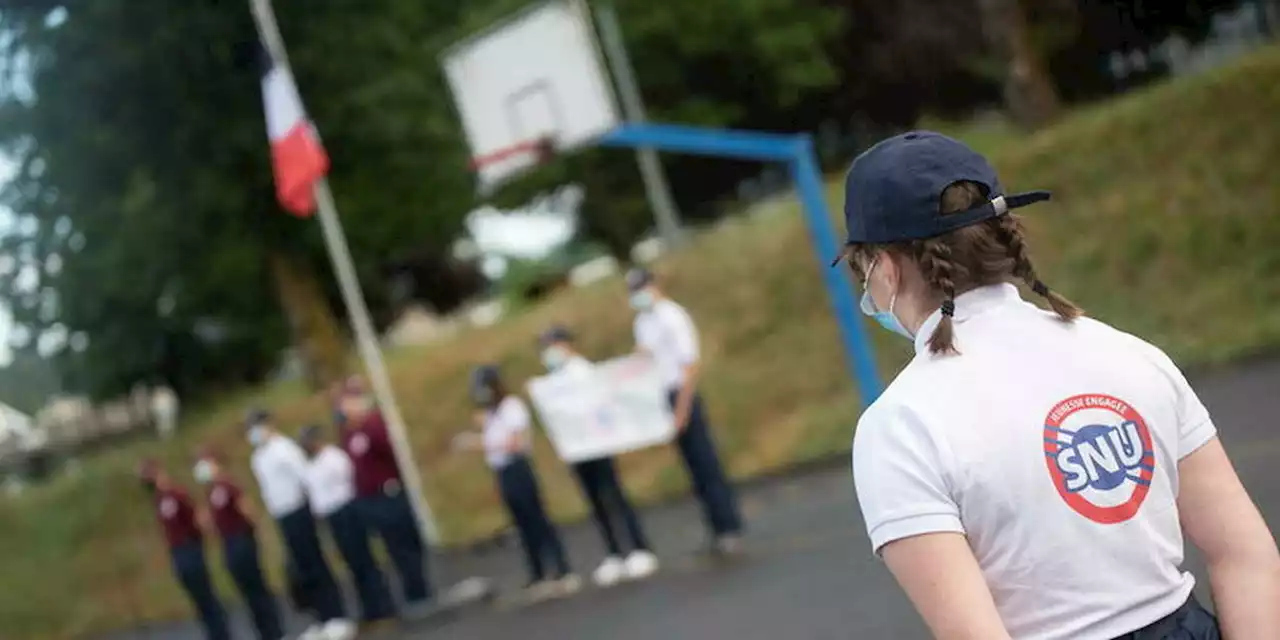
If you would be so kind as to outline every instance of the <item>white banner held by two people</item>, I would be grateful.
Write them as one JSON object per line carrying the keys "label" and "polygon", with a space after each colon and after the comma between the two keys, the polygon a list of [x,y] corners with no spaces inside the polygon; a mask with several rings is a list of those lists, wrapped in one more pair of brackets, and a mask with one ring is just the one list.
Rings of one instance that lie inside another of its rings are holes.
{"label": "white banner held by two people", "polygon": [[674,423],[665,388],[651,358],[632,355],[594,364],[589,371],[554,373],[529,380],[527,388],[533,405],[559,457],[565,462],[572,463],[620,454],[668,442],[674,437]]}

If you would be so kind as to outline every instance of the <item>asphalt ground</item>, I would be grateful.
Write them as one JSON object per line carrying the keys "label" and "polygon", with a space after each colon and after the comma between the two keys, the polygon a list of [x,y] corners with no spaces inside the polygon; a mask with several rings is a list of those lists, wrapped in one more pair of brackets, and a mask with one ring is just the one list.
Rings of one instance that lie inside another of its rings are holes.
{"label": "asphalt ground", "polygon": [[[472,552],[453,552],[436,557],[431,571],[443,586],[472,575],[491,578],[501,595],[495,602],[470,607],[414,626],[382,631],[377,637],[438,640],[558,639],[675,640],[684,638],[749,640],[927,638],[925,628],[883,566],[872,555],[855,499],[847,459],[836,459],[825,465],[738,487],[748,525],[747,554],[733,563],[716,563],[700,557],[705,534],[697,504],[687,499],[645,510],[643,521],[664,567],[647,581],[601,589],[589,587],[572,597],[530,605],[515,604],[508,596],[524,582],[523,565],[516,543]],[[1280,360],[1265,360],[1191,378],[1193,384],[1212,413],[1224,443],[1243,480],[1274,530],[1280,530],[1280,385]],[[576,569],[586,577],[603,556],[598,536],[588,522],[561,528]],[[195,626],[186,621],[102,637],[115,639],[194,640],[201,637]],[[1188,567],[1199,577],[1201,599],[1209,601],[1203,566],[1193,548],[1188,550]],[[236,623],[245,639],[253,637],[242,618]]]}

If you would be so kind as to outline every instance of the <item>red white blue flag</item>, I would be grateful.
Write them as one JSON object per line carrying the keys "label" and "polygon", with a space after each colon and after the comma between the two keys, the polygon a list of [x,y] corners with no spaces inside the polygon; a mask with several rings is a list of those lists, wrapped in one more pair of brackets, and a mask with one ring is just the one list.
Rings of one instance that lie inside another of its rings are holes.
{"label": "red white blue flag", "polygon": [[292,75],[287,66],[273,60],[264,46],[262,50],[263,74],[261,79],[266,125],[271,152],[277,197],[283,208],[299,217],[308,217],[315,211],[314,184],[326,175],[329,167],[329,160],[316,130],[307,116]]}

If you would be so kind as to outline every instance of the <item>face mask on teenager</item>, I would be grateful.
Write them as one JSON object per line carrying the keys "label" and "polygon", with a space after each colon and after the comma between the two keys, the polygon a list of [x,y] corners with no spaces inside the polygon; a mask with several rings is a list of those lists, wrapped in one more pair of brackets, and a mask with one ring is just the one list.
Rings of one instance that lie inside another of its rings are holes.
{"label": "face mask on teenager", "polygon": [[197,482],[203,484],[207,484],[213,480],[215,473],[215,468],[213,463],[208,460],[200,460],[194,466],[193,471],[193,475]]}
{"label": "face mask on teenager", "polygon": [[541,357],[543,363],[548,371],[556,371],[566,364],[570,356],[563,347],[555,346],[550,346],[543,350]]}
{"label": "face mask on teenager", "polygon": [[267,439],[267,429],[259,424],[250,428],[247,433],[248,442],[255,447],[261,446]]}
{"label": "face mask on teenager", "polygon": [[860,303],[860,308],[863,314],[873,318],[885,329],[909,339],[914,339],[912,333],[902,324],[893,312],[897,296],[896,288],[891,296],[888,309],[884,311],[877,310],[869,289],[871,275],[879,260],[872,263],[866,274],[863,284],[863,291]]}
{"label": "face mask on teenager", "polygon": [[486,385],[473,388],[471,392],[472,399],[474,403],[482,407],[489,406],[493,401],[494,397],[494,393],[493,389]]}
{"label": "face mask on teenager", "polygon": [[652,291],[645,289],[632,293],[629,299],[630,306],[637,311],[648,311],[654,306],[656,299]]}

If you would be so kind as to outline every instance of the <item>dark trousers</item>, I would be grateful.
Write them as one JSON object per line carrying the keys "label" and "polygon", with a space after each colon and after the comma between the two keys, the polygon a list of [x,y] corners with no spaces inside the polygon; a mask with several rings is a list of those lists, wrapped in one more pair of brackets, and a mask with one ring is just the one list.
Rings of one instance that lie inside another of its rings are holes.
{"label": "dark trousers", "polygon": [[557,578],[570,573],[569,563],[557,531],[545,512],[536,478],[528,459],[522,456],[514,459],[496,471],[500,493],[516,526],[525,554],[531,581],[539,581],[547,577],[543,562],[548,558],[555,569]]}
{"label": "dark trousers", "polygon": [[397,485],[377,494],[359,497],[356,502],[357,512],[364,526],[370,531],[376,532],[382,540],[399,577],[405,603],[411,605],[419,604],[428,600],[432,594],[426,576],[426,559],[425,549],[411,505],[403,490]]}
{"label": "dark trousers", "polygon": [[[715,537],[740,533],[742,525],[734,491],[723,470],[712,438],[700,395],[694,395],[689,419],[684,431],[677,436],[676,443],[689,473],[694,490],[701,504],[705,516]],[[678,392],[671,391],[668,396],[670,405],[675,408]]]}
{"label": "dark trousers", "polygon": [[326,517],[332,536],[352,576],[361,606],[361,619],[367,621],[384,619],[394,615],[394,607],[386,580],[373,555],[368,538],[369,533],[361,519],[354,503],[349,503]]}
{"label": "dark trousers", "polygon": [[225,564],[249,610],[259,640],[279,640],[283,635],[277,603],[264,578],[261,567],[256,539],[252,531],[229,536],[223,539],[223,548]]}
{"label": "dark trousers", "polygon": [[1221,636],[1217,619],[1213,614],[1203,608],[1193,595],[1181,607],[1171,614],[1142,629],[1119,637],[1114,640],[1220,640]]}
{"label": "dark trousers", "polygon": [[609,556],[622,556],[625,552],[617,537],[613,524],[615,517],[620,518],[627,532],[630,550],[648,550],[648,543],[644,535],[637,515],[625,494],[618,478],[613,459],[606,457],[577,463],[572,466],[591,507],[593,518],[604,540]]}
{"label": "dark trousers", "polygon": [[344,607],[341,594],[323,554],[315,522],[309,508],[305,506],[282,517],[278,521],[296,583],[296,592],[305,601],[299,603],[320,621],[325,622],[344,617]]}
{"label": "dark trousers", "polygon": [[194,605],[208,640],[230,640],[230,635],[224,610],[214,591],[211,583],[202,541],[192,541],[170,549],[173,569],[178,580]]}

